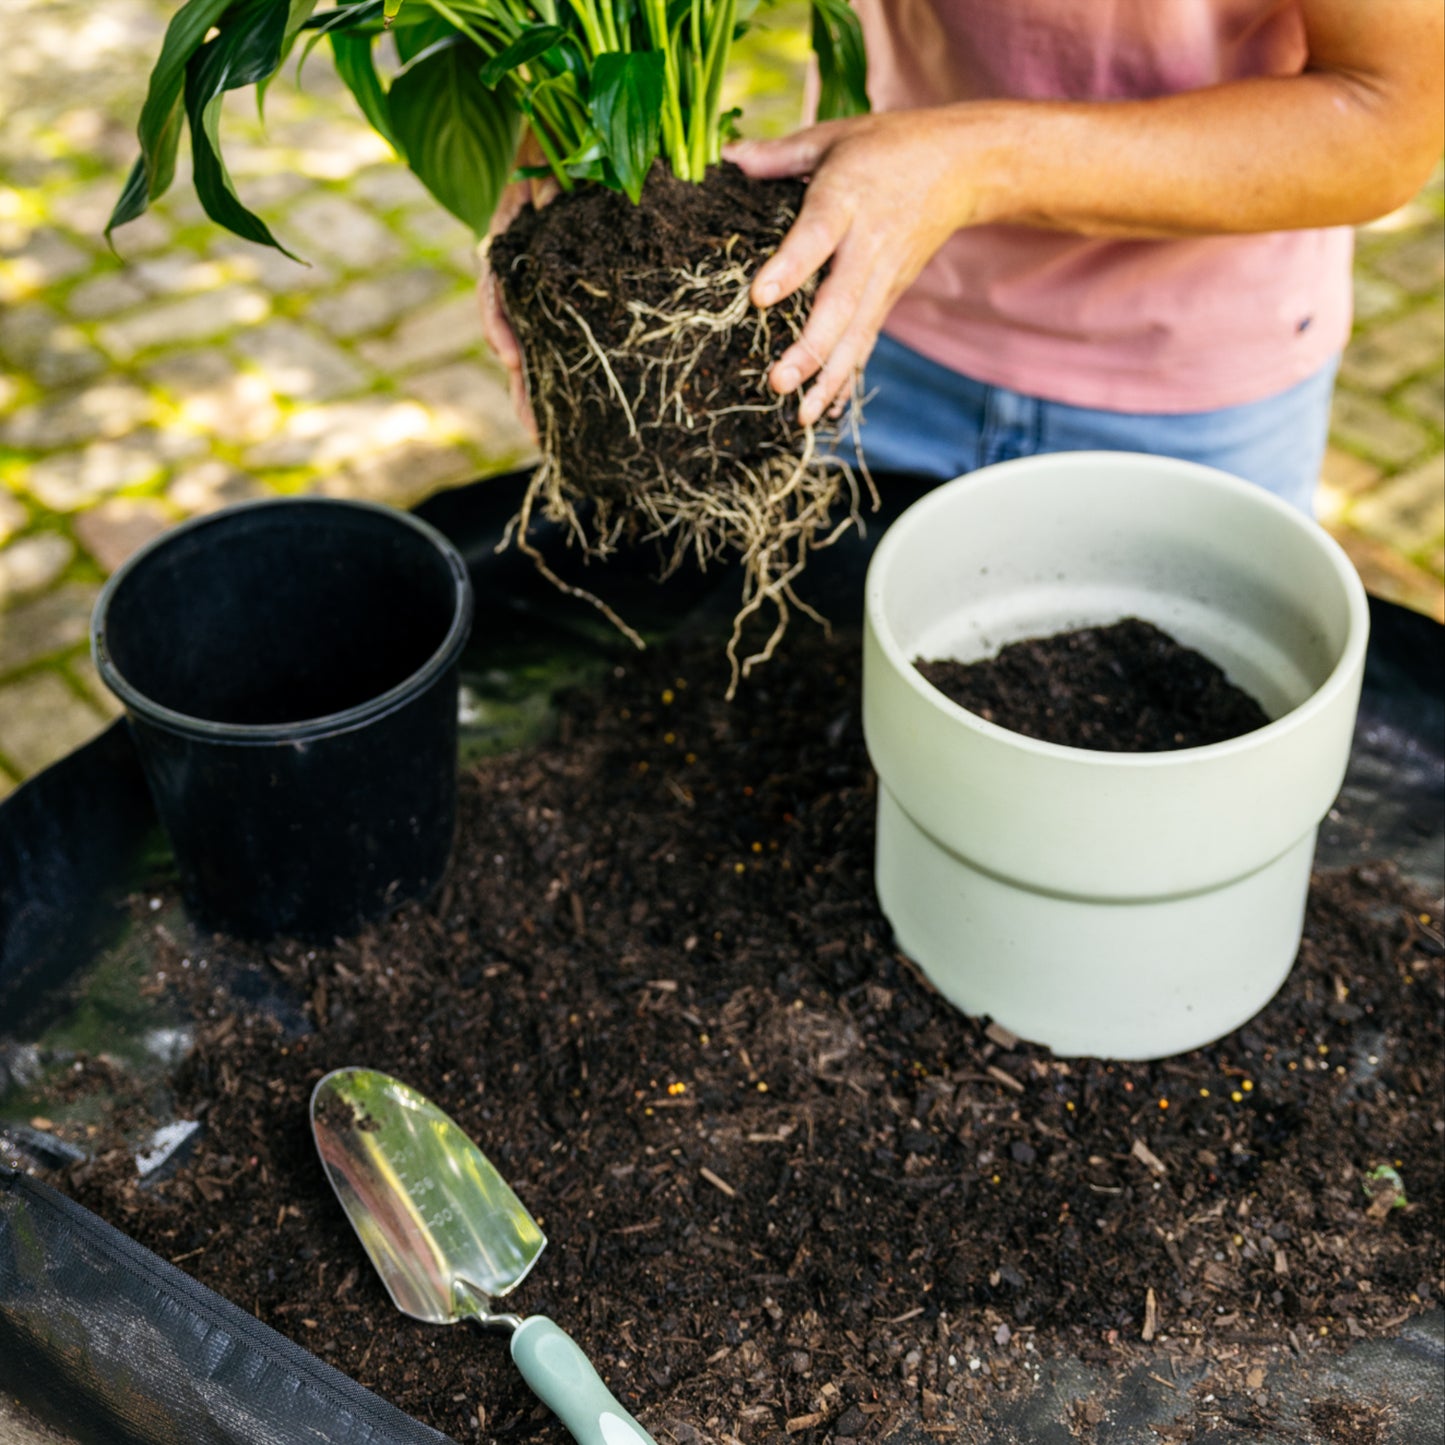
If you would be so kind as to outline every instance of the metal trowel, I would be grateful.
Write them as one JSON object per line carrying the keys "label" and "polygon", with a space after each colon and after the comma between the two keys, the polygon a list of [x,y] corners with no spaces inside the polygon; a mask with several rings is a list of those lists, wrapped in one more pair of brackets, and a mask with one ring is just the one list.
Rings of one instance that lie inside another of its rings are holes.
{"label": "metal trowel", "polygon": [[496,1312],[491,1302],[505,1296],[525,1278],[547,1244],[543,1233],[501,1175],[456,1123],[421,1094],[388,1074],[346,1067],[324,1076],[314,1088],[310,1112],[316,1144],[328,1178],[398,1310],[424,1321],[448,1325],[464,1318],[510,1333],[511,1356],[534,1393],[552,1409],[581,1445],[656,1445],[653,1440],[611,1394],[576,1343],[549,1318]]}

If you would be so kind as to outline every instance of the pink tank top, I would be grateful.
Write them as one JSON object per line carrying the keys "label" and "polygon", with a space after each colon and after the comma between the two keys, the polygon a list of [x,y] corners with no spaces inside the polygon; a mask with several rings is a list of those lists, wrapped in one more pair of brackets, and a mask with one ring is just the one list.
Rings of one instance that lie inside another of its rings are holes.
{"label": "pink tank top", "polygon": [[[1017,226],[970,227],[953,235],[889,316],[886,332],[934,360],[984,382],[1075,405],[1129,412],[1196,412],[1258,400],[1288,388],[1318,370],[1345,345],[1350,330],[1352,231],[1348,228],[1152,241],[1104,240]],[[1253,76],[1298,74],[1307,57],[1298,0],[855,0],[867,39],[872,102],[881,111],[1000,97],[1083,100],[1151,97]]]}

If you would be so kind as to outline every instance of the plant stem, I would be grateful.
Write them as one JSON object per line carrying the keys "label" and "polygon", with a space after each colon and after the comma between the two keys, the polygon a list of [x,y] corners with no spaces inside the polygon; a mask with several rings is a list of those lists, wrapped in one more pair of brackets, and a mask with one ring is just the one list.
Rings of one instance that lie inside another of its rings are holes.
{"label": "plant stem", "polygon": [[525,100],[522,107],[532,122],[532,131],[561,189],[569,193],[573,188],[573,183],[563,164],[563,158],[559,156],[544,126],[538,123],[540,119],[534,103]]}
{"label": "plant stem", "polygon": [[[423,0],[426,4],[451,25],[470,40],[489,56],[495,53],[497,48],[494,43],[487,40],[443,0]],[[501,15],[495,17],[499,27],[509,36],[516,34],[515,22],[503,10]]]}
{"label": "plant stem", "polygon": [[664,56],[664,101],[662,114],[663,148],[675,176],[682,180],[692,179],[681,105],[679,67],[668,29],[666,0],[641,0],[647,25],[654,47],[662,51]]}
{"label": "plant stem", "polygon": [[705,165],[717,163],[721,158],[721,121],[720,110],[723,83],[731,54],[736,18],[736,0],[719,0],[720,18],[714,17],[713,29],[709,39],[707,65],[708,81],[702,107],[707,123]]}
{"label": "plant stem", "polygon": [[[617,47],[608,45],[602,26],[599,22],[597,12],[590,0],[570,0],[570,4],[581,25],[593,58],[609,49]],[[604,0],[604,10],[611,1]]]}
{"label": "plant stem", "polygon": [[615,11],[612,0],[602,0],[600,12],[604,36],[609,50],[616,51],[623,48],[620,43],[616,22]]}
{"label": "plant stem", "polygon": [[706,90],[705,72],[703,7],[702,0],[691,0],[689,99],[689,169],[693,178],[700,178],[706,165],[706,142],[707,120],[703,100]]}

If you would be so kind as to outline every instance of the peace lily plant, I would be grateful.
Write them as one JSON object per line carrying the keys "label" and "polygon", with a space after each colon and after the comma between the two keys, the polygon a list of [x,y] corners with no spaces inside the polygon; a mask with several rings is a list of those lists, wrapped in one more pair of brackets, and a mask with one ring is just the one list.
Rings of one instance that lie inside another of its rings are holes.
{"label": "peace lily plant", "polygon": [[[773,361],[802,331],[817,279],[764,313],[749,302],[750,279],[795,220],[803,190],[797,181],[752,181],[719,160],[738,114],[722,101],[732,50],[766,0],[346,0],[318,12],[316,0],[186,0],[169,25],[139,120],[140,154],[111,217],[108,232],[135,218],[172,183],[182,131],[190,129],[193,187],[210,218],[247,240],[286,249],[238,196],[221,154],[222,105],[227,92],[254,86],[262,106],[268,85],[294,53],[298,70],[321,42],[368,120],[444,207],[483,235],[512,176],[552,176],[562,195],[540,212],[527,207],[491,245],[486,258],[520,348],[542,458],[516,520],[518,543],[556,581],[528,534],[536,511],[559,523],[589,556],[606,556],[624,539],[656,543],[663,574],[688,560],[741,559],[744,595],[728,650],[733,688],[752,663],[769,656],[783,632],[806,556],[858,520],[859,482],[826,446],[829,428],[799,425],[794,400],[775,395],[765,381]],[[868,107],[863,35],[847,0],[809,0],[820,119],[859,113]],[[767,604],[775,621],[770,637],[750,658],[738,652],[745,622]],[[516,168],[524,127],[544,163]],[[640,638],[589,592],[567,588],[597,605],[640,646]]]}
{"label": "peace lily plant", "polygon": [[[739,112],[722,110],[723,86],[734,44],[749,28],[761,0],[347,0],[317,13],[317,0],[187,0],[170,22],[139,120],[141,152],[109,221],[108,232],[139,216],[172,182],[182,130],[190,127],[194,188],[209,217],[239,236],[284,250],[265,223],[241,202],[223,161],[220,132],[224,94],[255,85],[261,105],[268,86],[298,45],[302,64],[319,42],[327,41],[338,73],[371,123],[445,208],[483,234],[512,170],[521,125],[529,125],[551,174],[564,192],[589,181],[624,193],[636,204],[653,163],[660,155],[680,181],[700,181],[718,160]],[[820,74],[820,119],[866,111],[864,52],[858,22],[846,0],[810,0],[813,46]]]}

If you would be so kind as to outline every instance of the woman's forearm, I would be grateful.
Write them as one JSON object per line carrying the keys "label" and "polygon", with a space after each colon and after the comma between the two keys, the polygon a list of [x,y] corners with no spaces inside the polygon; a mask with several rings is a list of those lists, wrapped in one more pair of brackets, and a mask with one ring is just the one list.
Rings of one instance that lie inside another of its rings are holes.
{"label": "woman's forearm", "polygon": [[1252,79],[1150,100],[1086,103],[990,101],[946,108],[956,153],[970,180],[961,190],[962,224],[1013,222],[1102,236],[1149,237],[1255,232],[1364,223],[1406,202],[1426,179],[1442,147],[1441,98],[1412,107],[1340,73],[1321,72],[1281,79]]}

